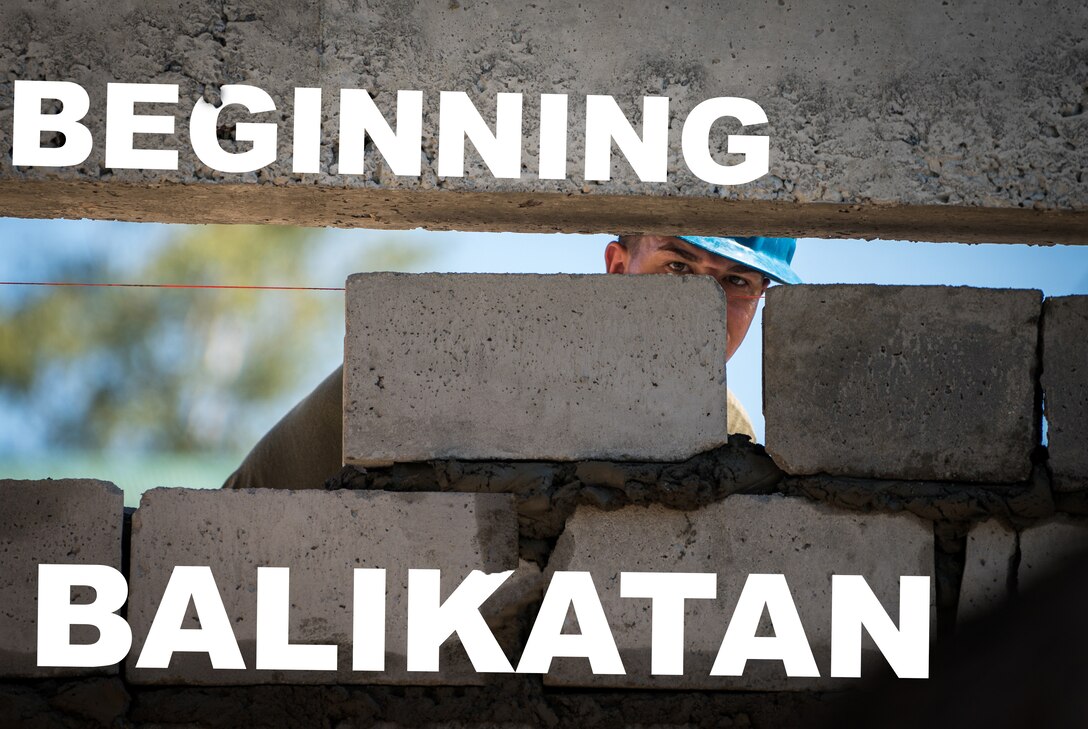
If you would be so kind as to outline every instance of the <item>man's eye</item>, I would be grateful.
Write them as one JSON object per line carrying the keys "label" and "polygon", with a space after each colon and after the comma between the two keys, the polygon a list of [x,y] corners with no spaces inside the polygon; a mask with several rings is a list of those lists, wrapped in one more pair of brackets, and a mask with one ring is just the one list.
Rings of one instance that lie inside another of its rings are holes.
{"label": "man's eye", "polygon": [[751,286],[751,282],[744,278],[740,276],[728,276],[726,280],[729,285],[736,287],[740,287],[747,288]]}
{"label": "man's eye", "polygon": [[690,270],[686,263],[678,261],[672,261],[666,264],[666,267],[669,272],[676,273],[686,273]]}

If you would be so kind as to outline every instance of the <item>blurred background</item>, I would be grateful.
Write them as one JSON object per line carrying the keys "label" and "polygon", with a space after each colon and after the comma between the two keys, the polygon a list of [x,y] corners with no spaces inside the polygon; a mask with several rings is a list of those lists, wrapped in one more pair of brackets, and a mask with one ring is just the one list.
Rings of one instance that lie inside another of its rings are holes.
{"label": "blurred background", "polygon": [[[606,235],[570,235],[305,229],[273,226],[187,226],[88,221],[0,219],[0,340],[0,478],[86,477],[108,479],[125,489],[126,505],[135,506],[144,490],[159,486],[218,487],[262,434],[342,361],[343,292],[29,286],[12,282],[182,284],[323,287],[341,287],[349,273],[376,270],[462,272],[602,273]],[[1041,289],[1048,296],[1088,293],[1088,246],[977,245],[802,239],[793,265],[806,283],[936,284]],[[729,364],[729,384],[749,411],[763,439],[760,315],[744,344]]]}

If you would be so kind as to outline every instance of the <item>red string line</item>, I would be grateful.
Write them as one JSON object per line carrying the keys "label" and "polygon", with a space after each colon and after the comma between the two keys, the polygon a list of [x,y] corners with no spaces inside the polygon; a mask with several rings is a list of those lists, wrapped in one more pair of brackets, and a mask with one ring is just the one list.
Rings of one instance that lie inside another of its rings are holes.
{"label": "red string line", "polygon": [[228,285],[163,284],[139,283],[98,283],[76,282],[40,282],[18,281],[0,281],[0,285],[33,286],[97,287],[144,288],[187,289],[247,290],[304,291],[345,291],[344,287],[316,287],[282,286]]}
{"label": "red string line", "polygon": [[[46,286],[69,287],[100,287],[133,288],[188,289],[233,290],[287,291],[345,291],[344,287],[271,286],[249,285],[219,285],[130,283],[53,282],[19,281],[0,281],[0,285],[11,286]],[[753,300],[766,298],[763,296],[750,296],[734,294],[727,295],[727,299],[740,299]]]}

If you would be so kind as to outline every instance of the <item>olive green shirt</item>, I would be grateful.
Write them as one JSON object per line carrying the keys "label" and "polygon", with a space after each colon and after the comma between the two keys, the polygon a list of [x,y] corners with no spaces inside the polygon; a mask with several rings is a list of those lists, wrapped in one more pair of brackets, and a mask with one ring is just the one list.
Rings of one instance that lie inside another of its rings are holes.
{"label": "olive green shirt", "polygon": [[727,432],[730,434],[741,434],[746,435],[754,442],[757,440],[754,432],[754,427],[748,414],[740,402],[731,391],[727,389]]}

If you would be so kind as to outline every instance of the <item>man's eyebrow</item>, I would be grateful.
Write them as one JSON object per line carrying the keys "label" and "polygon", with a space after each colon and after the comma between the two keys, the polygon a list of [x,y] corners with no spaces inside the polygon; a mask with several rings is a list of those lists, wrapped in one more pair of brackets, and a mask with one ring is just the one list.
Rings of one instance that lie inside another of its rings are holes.
{"label": "man's eyebrow", "polygon": [[699,260],[699,256],[673,243],[664,243],[659,249],[659,250],[673,253],[689,261],[695,261]]}
{"label": "man's eyebrow", "polygon": [[741,274],[750,273],[766,277],[762,272],[740,263],[736,262],[727,269],[730,274]]}

